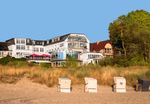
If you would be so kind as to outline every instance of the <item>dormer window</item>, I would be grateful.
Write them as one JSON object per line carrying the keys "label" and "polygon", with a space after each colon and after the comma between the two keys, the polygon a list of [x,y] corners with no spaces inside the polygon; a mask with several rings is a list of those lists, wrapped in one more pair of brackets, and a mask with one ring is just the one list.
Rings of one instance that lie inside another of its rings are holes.
{"label": "dormer window", "polygon": [[27,43],[30,43],[30,41],[31,40],[27,39]]}
{"label": "dormer window", "polygon": [[35,45],[35,41],[32,41],[34,45]]}
{"label": "dormer window", "polygon": [[48,39],[47,44],[49,44],[49,40]]}
{"label": "dormer window", "polygon": [[54,39],[52,39],[52,42],[54,42]]}
{"label": "dormer window", "polygon": [[59,38],[58,36],[57,41],[60,41],[60,37]]}

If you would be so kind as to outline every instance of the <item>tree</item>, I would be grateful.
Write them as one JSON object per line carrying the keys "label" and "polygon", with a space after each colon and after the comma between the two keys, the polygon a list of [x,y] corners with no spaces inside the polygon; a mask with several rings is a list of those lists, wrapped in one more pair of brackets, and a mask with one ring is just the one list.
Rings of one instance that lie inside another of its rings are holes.
{"label": "tree", "polygon": [[140,57],[146,61],[150,61],[150,13],[146,11],[142,10],[136,10],[131,12],[126,15],[121,15],[123,16],[118,17],[118,19],[109,24],[110,41],[111,40],[113,45],[115,49],[120,51],[125,57],[133,57],[137,56]]}

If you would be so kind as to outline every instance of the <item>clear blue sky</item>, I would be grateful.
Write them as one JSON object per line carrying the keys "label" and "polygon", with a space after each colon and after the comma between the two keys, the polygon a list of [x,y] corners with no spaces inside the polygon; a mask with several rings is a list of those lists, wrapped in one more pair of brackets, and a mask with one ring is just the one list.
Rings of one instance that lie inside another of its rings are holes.
{"label": "clear blue sky", "polygon": [[17,37],[28,37],[34,39],[49,39],[56,36],[65,34],[70,33],[85,33],[91,42],[94,42],[98,40],[104,40],[109,39],[108,27],[111,22],[121,15],[126,14],[132,10],[143,9],[150,12],[150,0],[0,0],[0,41],[4,41],[10,38]]}

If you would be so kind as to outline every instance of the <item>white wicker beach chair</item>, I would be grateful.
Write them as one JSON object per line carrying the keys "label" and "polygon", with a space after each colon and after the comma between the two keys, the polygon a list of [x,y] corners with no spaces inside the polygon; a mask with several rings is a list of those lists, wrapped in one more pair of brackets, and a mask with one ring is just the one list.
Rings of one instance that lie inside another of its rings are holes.
{"label": "white wicker beach chair", "polygon": [[126,79],[123,77],[114,77],[114,84],[113,88],[114,92],[122,93],[126,92]]}
{"label": "white wicker beach chair", "polygon": [[84,78],[85,82],[85,92],[91,92],[96,93],[97,91],[97,80],[93,78],[87,77]]}
{"label": "white wicker beach chair", "polygon": [[70,93],[71,91],[71,80],[67,78],[59,78],[58,81],[59,79],[58,83],[59,81],[58,86],[58,91],[66,93]]}

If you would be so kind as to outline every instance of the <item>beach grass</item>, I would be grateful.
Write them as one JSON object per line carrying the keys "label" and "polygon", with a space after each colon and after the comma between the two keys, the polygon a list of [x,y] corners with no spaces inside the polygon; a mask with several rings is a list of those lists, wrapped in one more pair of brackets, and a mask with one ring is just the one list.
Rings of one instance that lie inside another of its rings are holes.
{"label": "beach grass", "polygon": [[133,86],[137,83],[137,79],[139,78],[150,79],[150,67],[146,66],[141,66],[123,67],[116,67],[108,66],[104,67],[96,66],[84,66],[72,68],[44,68],[40,66],[26,66],[20,67],[8,66],[4,66],[0,65],[0,82],[3,83],[17,83],[17,81],[24,77],[26,77],[30,79],[34,82],[45,84],[50,87],[54,86],[58,84],[58,78],[61,77],[67,77],[71,79],[73,85],[78,84],[84,84],[84,77],[92,77],[97,79],[99,85],[106,85],[110,86],[113,85],[113,77],[117,76],[121,76],[126,78],[127,82],[127,85],[132,86]]}

